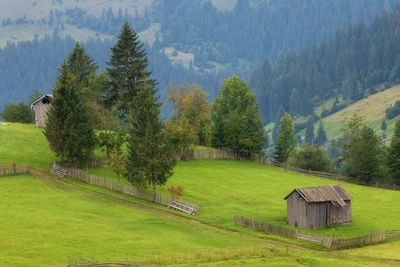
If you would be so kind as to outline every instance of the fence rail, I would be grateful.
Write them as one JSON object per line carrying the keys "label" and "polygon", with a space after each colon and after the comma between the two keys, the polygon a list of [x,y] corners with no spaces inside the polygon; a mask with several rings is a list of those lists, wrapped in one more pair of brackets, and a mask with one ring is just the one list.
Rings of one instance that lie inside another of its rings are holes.
{"label": "fence rail", "polygon": [[229,150],[212,149],[214,150],[199,150],[188,152],[183,156],[180,154],[176,156],[178,160],[203,159],[226,159],[247,160],[252,161],[258,164],[274,167],[298,173],[311,176],[336,180],[355,184],[368,186],[373,187],[393,190],[400,191],[400,185],[393,185],[381,183],[372,183],[368,184],[358,179],[346,176],[341,175],[336,173],[330,173],[308,170],[298,168],[291,166],[287,164],[274,161],[267,158],[263,155],[257,154],[249,155],[245,155]]}
{"label": "fence rail", "polygon": [[4,176],[16,174],[25,173],[30,173],[30,166],[28,165],[17,165],[16,163],[12,163],[11,165],[7,167],[5,166],[0,166],[0,176]]}
{"label": "fence rail", "polygon": [[[167,195],[160,194],[156,194],[156,199],[154,200],[153,192],[148,191],[128,184],[122,183],[118,181],[96,176],[88,173],[79,169],[74,168],[70,168],[66,169],[59,166],[55,163],[50,164],[50,172],[54,174],[59,175],[60,170],[64,169],[66,175],[64,176],[76,178],[86,183],[91,184],[98,186],[107,188],[117,192],[143,199],[153,202],[153,201],[161,205],[168,207],[174,199]],[[181,200],[178,201],[191,207],[196,207],[196,211],[199,208],[195,205]],[[58,172],[51,172],[56,169]]]}
{"label": "fence rail", "polygon": [[254,229],[261,232],[278,235],[289,238],[307,241],[312,242],[327,248],[332,249],[343,249],[364,246],[379,243],[391,238],[400,238],[400,230],[392,231],[381,231],[361,236],[354,237],[350,238],[335,238],[324,236],[317,235],[300,231],[300,230],[291,229],[286,227],[280,226],[245,218],[240,216],[234,216],[234,223],[241,226]]}
{"label": "fence rail", "polygon": [[[330,173],[308,170],[302,169],[288,165],[289,164],[274,161],[267,158],[263,155],[258,154],[248,155],[237,153],[231,150],[225,149],[212,149],[210,150],[192,150],[180,153],[179,153],[174,157],[178,160],[187,160],[218,159],[226,159],[247,160],[252,161],[258,164],[274,167],[306,175],[322,178],[324,178],[341,181],[355,184],[368,186],[373,187],[400,191],[400,185],[394,185],[379,183],[368,184],[361,181],[355,178],[350,177],[341,175],[336,173]],[[95,158],[89,165],[89,167],[94,167],[103,166],[106,159],[102,158]]]}

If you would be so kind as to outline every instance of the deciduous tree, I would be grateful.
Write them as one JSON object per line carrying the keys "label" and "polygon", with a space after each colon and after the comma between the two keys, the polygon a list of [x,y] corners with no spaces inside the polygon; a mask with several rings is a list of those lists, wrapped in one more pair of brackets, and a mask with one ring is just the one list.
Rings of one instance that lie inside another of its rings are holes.
{"label": "deciduous tree", "polygon": [[227,147],[233,149],[235,152],[248,154],[261,152],[267,139],[266,139],[261,119],[259,113],[259,108],[254,95],[245,81],[235,76],[225,81],[220,90],[213,106],[212,116],[213,126],[213,137],[212,142],[215,147]]}

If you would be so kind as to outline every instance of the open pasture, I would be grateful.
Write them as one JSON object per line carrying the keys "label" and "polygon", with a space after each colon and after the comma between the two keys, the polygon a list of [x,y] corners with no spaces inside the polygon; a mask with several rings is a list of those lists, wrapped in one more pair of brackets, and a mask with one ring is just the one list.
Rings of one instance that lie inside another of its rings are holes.
{"label": "open pasture", "polygon": [[[282,199],[295,188],[341,183],[353,197],[352,205],[353,225],[334,225],[324,229],[313,230],[314,233],[342,237],[356,236],[382,230],[392,230],[400,228],[400,192],[362,186],[337,181],[302,175],[256,164],[251,162],[230,160],[194,160],[178,162],[173,177],[169,179],[166,185],[159,188],[159,192],[168,194],[168,187],[172,185],[182,185],[185,191],[183,199],[196,204],[200,207],[200,212],[197,218],[203,221],[225,227],[235,229],[240,229],[233,224],[233,216],[238,215],[274,224],[287,226],[286,215],[286,201]],[[102,168],[97,168],[89,171],[101,176],[116,179],[115,175],[109,170]]]}
{"label": "open pasture", "polygon": [[68,188],[63,185],[56,184],[40,180],[30,175],[2,177],[0,181],[0,266],[14,265],[27,266],[62,266],[71,261],[77,261],[81,259],[101,261],[119,260],[133,261],[152,260],[156,262],[165,258],[202,253],[207,254],[222,250],[237,249],[264,246],[261,241],[249,239],[235,234],[225,233],[195,224],[163,216],[153,211],[144,210],[122,204]]}

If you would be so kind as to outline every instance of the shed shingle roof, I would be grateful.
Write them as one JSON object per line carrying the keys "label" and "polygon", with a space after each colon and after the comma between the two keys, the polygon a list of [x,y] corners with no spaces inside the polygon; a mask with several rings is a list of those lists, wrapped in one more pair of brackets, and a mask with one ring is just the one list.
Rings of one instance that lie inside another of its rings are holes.
{"label": "shed shingle roof", "polygon": [[331,202],[334,206],[338,206],[342,207],[346,206],[345,200],[352,200],[352,198],[348,192],[346,192],[344,188],[340,185],[329,185],[316,187],[306,188],[301,188],[295,189],[287,196],[284,198],[286,199],[295,191],[299,193],[303,198],[307,202]]}

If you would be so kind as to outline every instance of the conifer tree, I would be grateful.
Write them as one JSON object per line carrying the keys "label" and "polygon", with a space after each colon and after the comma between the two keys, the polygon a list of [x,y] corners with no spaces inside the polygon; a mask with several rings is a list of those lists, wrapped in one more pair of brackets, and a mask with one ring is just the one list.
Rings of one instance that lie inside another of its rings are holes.
{"label": "conifer tree", "polygon": [[327,139],[325,129],[324,131],[324,126],[322,121],[321,119],[320,124],[318,130],[317,135],[315,139],[315,143],[320,146],[322,146],[326,143]]}
{"label": "conifer tree", "polygon": [[400,120],[397,120],[392,138],[388,151],[388,165],[390,169],[390,173],[394,183],[400,185]]}
{"label": "conifer tree", "polygon": [[132,183],[140,187],[145,187],[152,185],[155,202],[157,195],[156,186],[165,184],[167,180],[173,173],[173,168],[176,163],[174,156],[174,151],[168,140],[166,135],[163,131],[164,126],[160,118],[160,104],[156,102],[159,98],[155,96],[156,91],[152,84],[142,82],[137,86],[138,90],[132,101],[129,118],[130,122],[128,152],[126,167],[127,171],[125,177]]}
{"label": "conifer tree", "polygon": [[77,41],[74,48],[74,49],[68,56],[66,63],[75,79],[77,87],[79,94],[83,88],[88,87],[89,83],[89,79],[94,76],[98,67],[94,60],[85,52],[85,47],[81,46]]}
{"label": "conifer tree", "polygon": [[51,148],[62,160],[66,161],[71,165],[73,165],[87,162],[92,156],[93,150],[95,146],[95,135],[90,121],[90,117],[87,105],[81,99],[77,91],[75,80],[71,74],[67,65],[63,63],[60,70],[60,74],[57,79],[55,87],[53,91],[53,98],[49,109],[45,127],[44,134],[49,142]]}
{"label": "conifer tree", "polygon": [[312,145],[314,142],[314,133],[313,118],[310,118],[307,122],[306,131],[305,140],[308,145]]}
{"label": "conifer tree", "polygon": [[296,138],[294,134],[293,122],[291,116],[287,113],[281,118],[278,132],[278,136],[275,149],[274,158],[276,161],[281,162],[285,162],[288,160],[291,153],[294,149],[296,144]]}
{"label": "conifer tree", "polygon": [[149,86],[155,86],[155,80],[147,79],[151,73],[146,70],[148,64],[146,54],[140,41],[135,31],[134,31],[126,21],[123,25],[121,32],[118,36],[118,40],[114,47],[111,48],[111,59],[107,62],[108,66],[107,71],[111,79],[112,87],[107,98],[112,100],[113,104],[116,104],[118,109],[121,113],[121,118],[125,118],[129,112],[130,103],[135,95],[136,95],[141,83],[145,80]]}

